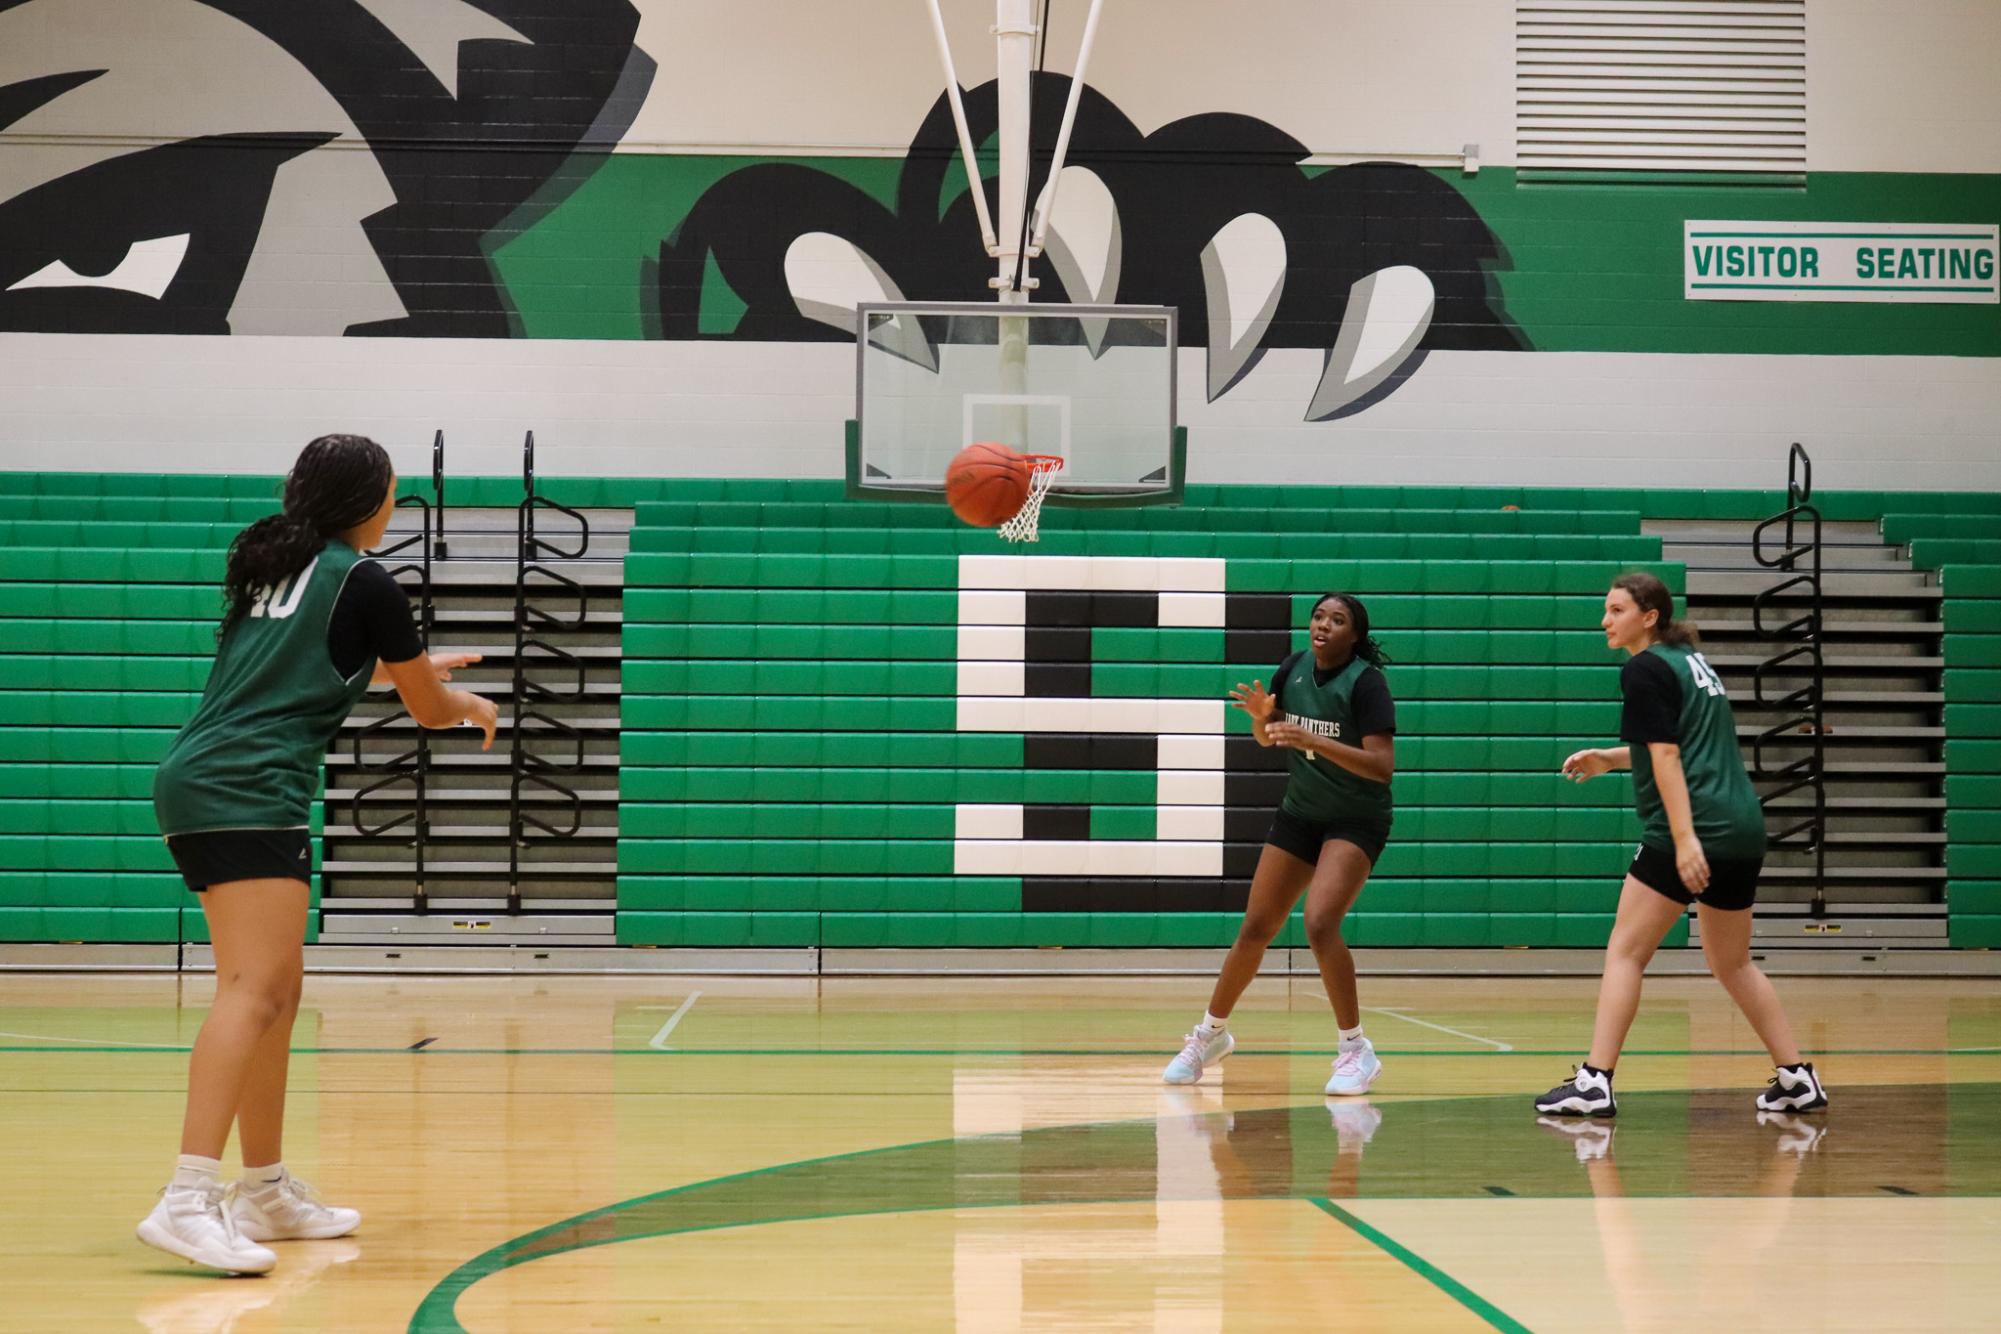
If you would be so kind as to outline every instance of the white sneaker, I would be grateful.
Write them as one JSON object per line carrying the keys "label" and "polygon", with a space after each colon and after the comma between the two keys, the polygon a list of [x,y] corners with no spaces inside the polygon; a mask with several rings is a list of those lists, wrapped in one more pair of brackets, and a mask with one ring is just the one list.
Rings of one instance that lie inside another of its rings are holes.
{"label": "white sneaker", "polygon": [[1589,1070],[1581,1065],[1574,1068],[1572,1078],[1536,1099],[1534,1105],[1537,1112],[1545,1116],[1577,1116],[1607,1119],[1616,1115],[1616,1103],[1609,1076]]}
{"label": "white sneaker", "polygon": [[1818,1119],[1788,1112],[1759,1111],[1757,1115],[1758,1125],[1777,1128],[1781,1133],[1774,1146],[1780,1154],[1788,1153],[1801,1158],[1815,1150],[1826,1131],[1826,1124]]}
{"label": "white sneaker", "polygon": [[1382,1064],[1376,1055],[1369,1039],[1363,1038],[1353,1044],[1342,1044],[1333,1066],[1332,1075],[1324,1089],[1326,1096],[1352,1096],[1366,1093],[1382,1072]]}
{"label": "white sneaker", "polygon": [[358,1210],[325,1205],[311,1186],[286,1172],[278,1181],[258,1190],[238,1186],[231,1208],[235,1225],[243,1235],[257,1241],[307,1240],[337,1238],[356,1231],[362,1219]]}
{"label": "white sneaker", "polygon": [[1824,1109],[1828,1104],[1827,1094],[1810,1062],[1793,1067],[1776,1067],[1766,1091],[1756,1097],[1757,1110],[1771,1112],[1806,1112]]}
{"label": "white sneaker", "polygon": [[1338,1151],[1359,1151],[1371,1141],[1383,1119],[1383,1111],[1364,1099],[1358,1101],[1335,1103],[1328,1108],[1332,1125],[1337,1137]]}
{"label": "white sneaker", "polygon": [[1199,1083],[1205,1069],[1220,1062],[1234,1051],[1234,1039],[1227,1028],[1208,1034],[1199,1025],[1185,1036],[1185,1047],[1167,1066],[1162,1077],[1164,1083],[1182,1085]]}
{"label": "white sneaker", "polygon": [[137,1239],[148,1245],[191,1262],[233,1274],[264,1274],[276,1266],[276,1254],[241,1234],[234,1223],[226,1190],[218,1184],[206,1188],[170,1187],[162,1191],[160,1200],[136,1229]]}
{"label": "white sneaker", "polygon": [[1570,1114],[1538,1115],[1537,1123],[1560,1138],[1567,1139],[1573,1146],[1576,1160],[1582,1164],[1607,1158],[1610,1150],[1616,1125],[1608,1120]]}

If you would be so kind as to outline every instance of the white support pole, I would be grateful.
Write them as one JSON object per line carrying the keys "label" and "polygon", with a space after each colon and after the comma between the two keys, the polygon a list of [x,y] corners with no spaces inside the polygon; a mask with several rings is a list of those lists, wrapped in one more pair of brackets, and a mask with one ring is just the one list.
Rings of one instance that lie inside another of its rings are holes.
{"label": "white support pole", "polygon": [[999,161],[999,261],[997,283],[1003,302],[1026,301],[1026,294],[1011,292],[1023,241],[1029,173],[1029,144],[1034,41],[1033,0],[996,0],[996,24]]}
{"label": "white support pole", "polygon": [[[999,235],[997,276],[991,281],[1003,306],[1027,304],[1029,297],[1025,278],[1021,290],[1015,287],[1016,270],[1025,264],[1022,253],[1026,229],[1034,38],[1034,0],[996,0],[997,81],[999,148]],[[1027,316],[1002,316],[998,322],[999,381],[1004,394],[1026,395],[1028,383],[1029,321]],[[1037,452],[1029,439],[1026,408],[1018,407],[1003,414],[1005,443],[1018,451]]]}
{"label": "white support pole", "polygon": [[935,38],[945,76],[948,101],[956,128],[973,203],[985,250],[990,257],[998,252],[997,238],[985,198],[984,187],[964,109],[960,86],[952,58],[939,0],[929,0]]}
{"label": "white support pole", "polygon": [[1087,71],[1103,0],[1092,0],[1087,16],[1064,113],[1045,186],[1037,205],[1028,253],[1032,257],[1041,254],[1056,202],[1058,183],[1065,161],[1072,131],[1086,81]]}

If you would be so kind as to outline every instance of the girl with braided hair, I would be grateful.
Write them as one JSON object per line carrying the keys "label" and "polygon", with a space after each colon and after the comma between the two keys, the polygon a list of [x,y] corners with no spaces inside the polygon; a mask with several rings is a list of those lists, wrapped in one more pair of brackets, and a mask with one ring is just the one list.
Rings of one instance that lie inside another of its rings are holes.
{"label": "girl with braided hair", "polygon": [[[263,1273],[276,1263],[264,1241],[342,1236],[359,1226],[358,1211],[324,1205],[282,1166],[281,1140],[290,1036],[300,997],[311,866],[309,820],[328,744],[371,682],[393,684],[413,719],[428,729],[477,724],[490,747],[498,718],[490,700],[440,684],[476,655],[424,653],[413,627],[408,600],[388,573],[361,553],[379,545],[395,504],[395,474],[386,450],[362,436],[326,435],[308,443],[286,479],[282,511],[247,526],[229,549],[216,657],[199,708],[173,740],[154,781],[158,826],[187,885],[200,894],[215,957],[217,993],[192,1050],[180,1156],[170,1184],[137,1231],[142,1242],[190,1261],[232,1273]],[[224,1191],[219,1160],[234,1123],[246,1172],[237,1190]]]}
{"label": "girl with braided hair", "polygon": [[1162,1075],[1167,1084],[1193,1084],[1235,1048],[1226,1019],[1257,972],[1266,950],[1304,894],[1306,933],[1341,1032],[1338,1053],[1325,1092],[1329,1096],[1364,1094],[1383,1068],[1363,1030],[1355,968],[1340,928],[1386,844],[1392,819],[1395,712],[1382,667],[1388,659],[1370,632],[1366,606],[1350,593],[1326,593],[1316,601],[1309,618],[1310,648],[1290,654],[1276,669],[1269,693],[1259,680],[1232,690],[1233,705],[1247,713],[1258,745],[1286,747],[1290,777],[1252,880],[1245,918],[1216,983],[1208,1010]]}

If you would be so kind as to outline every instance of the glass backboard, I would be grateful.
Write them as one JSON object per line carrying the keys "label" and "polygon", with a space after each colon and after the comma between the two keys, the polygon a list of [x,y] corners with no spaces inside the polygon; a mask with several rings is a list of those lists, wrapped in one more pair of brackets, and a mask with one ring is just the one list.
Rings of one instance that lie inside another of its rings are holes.
{"label": "glass backboard", "polygon": [[857,415],[848,432],[848,493],[869,498],[932,498],[941,492],[946,465],[966,444],[995,440],[1023,453],[1059,455],[1066,461],[1050,489],[1049,505],[1175,504],[1185,485],[1185,436],[1175,421],[1176,311],[1171,307],[905,302],[861,305],[857,315]]}

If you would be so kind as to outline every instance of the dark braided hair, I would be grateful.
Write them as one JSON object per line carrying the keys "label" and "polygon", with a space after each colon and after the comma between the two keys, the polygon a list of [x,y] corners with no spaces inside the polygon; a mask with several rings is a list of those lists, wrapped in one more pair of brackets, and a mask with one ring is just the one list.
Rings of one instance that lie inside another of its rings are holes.
{"label": "dark braided hair", "polygon": [[1330,600],[1340,601],[1346,609],[1355,632],[1354,655],[1380,670],[1388,665],[1391,660],[1381,644],[1370,634],[1370,619],[1365,605],[1353,594],[1329,592],[1321,595],[1316,601],[1312,609],[1315,613],[1322,604]]}
{"label": "dark braided hair", "polygon": [[237,535],[229,549],[224,585],[225,612],[217,638],[248,612],[259,593],[300,573],[319,554],[328,538],[370,519],[381,505],[394,473],[388,453],[372,440],[357,435],[333,434],[316,438],[303,449],[285,481],[282,512],[256,520]]}
{"label": "dark braided hair", "polygon": [[1674,602],[1672,594],[1659,578],[1647,572],[1628,572],[1617,577],[1612,583],[1612,588],[1626,591],[1641,611],[1654,611],[1659,614],[1653,630],[1655,642],[1672,646],[1698,647],[1700,642],[1699,632],[1695,624],[1674,619]]}

